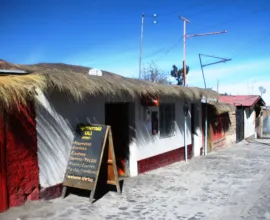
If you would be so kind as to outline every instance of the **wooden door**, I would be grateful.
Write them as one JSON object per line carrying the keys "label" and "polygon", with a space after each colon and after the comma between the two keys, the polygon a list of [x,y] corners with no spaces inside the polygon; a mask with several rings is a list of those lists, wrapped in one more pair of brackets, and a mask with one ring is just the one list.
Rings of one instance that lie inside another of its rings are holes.
{"label": "wooden door", "polygon": [[237,109],[236,112],[236,142],[239,142],[243,140],[244,138],[244,110],[242,109]]}
{"label": "wooden door", "polygon": [[6,159],[6,144],[5,137],[6,139],[5,132],[5,127],[4,122],[2,117],[0,117],[0,213],[8,209],[8,202],[7,183],[7,178]]}

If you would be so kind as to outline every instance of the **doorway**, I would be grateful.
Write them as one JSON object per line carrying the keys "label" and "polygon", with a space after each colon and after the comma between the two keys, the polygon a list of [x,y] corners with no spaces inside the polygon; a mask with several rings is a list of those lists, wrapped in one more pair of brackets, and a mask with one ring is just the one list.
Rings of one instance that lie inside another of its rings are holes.
{"label": "doorway", "polygon": [[132,130],[129,128],[133,127],[135,113],[133,116],[132,112],[134,113],[131,103],[105,103],[105,124],[111,126],[112,133],[116,159],[117,167],[119,176],[129,176],[129,170],[128,166],[129,158],[129,146],[132,135]]}
{"label": "doorway", "polygon": [[237,109],[236,112],[236,143],[237,143],[243,140],[244,138],[244,110],[242,109]]}
{"label": "doorway", "polygon": [[193,157],[198,156],[200,156],[201,152],[202,143],[201,138],[202,140],[201,133],[201,111],[200,104],[196,103],[192,103],[191,106],[190,112],[191,118],[191,130],[192,148],[192,155]]}

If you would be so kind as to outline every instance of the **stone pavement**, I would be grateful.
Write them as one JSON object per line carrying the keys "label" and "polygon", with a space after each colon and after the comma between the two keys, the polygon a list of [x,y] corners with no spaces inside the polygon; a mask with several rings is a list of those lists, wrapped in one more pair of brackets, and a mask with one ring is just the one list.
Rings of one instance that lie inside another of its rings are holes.
{"label": "stone pavement", "polygon": [[193,158],[186,164],[183,162],[178,163],[132,178],[125,180],[122,196],[111,191],[102,198],[92,205],[88,202],[88,198],[70,195],[64,200],[61,198],[49,201],[30,202],[24,206],[13,208],[0,215],[0,220],[42,220],[47,219],[52,220],[121,219],[180,219],[195,220],[204,219],[233,220],[242,219],[246,220],[263,219],[270,219],[270,139],[256,140],[251,143],[244,142],[229,148],[210,154],[206,157]]}

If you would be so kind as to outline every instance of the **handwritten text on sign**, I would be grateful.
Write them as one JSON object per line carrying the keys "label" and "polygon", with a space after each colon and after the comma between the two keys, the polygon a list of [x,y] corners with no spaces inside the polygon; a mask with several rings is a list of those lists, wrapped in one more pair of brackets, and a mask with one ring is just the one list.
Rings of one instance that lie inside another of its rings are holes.
{"label": "handwritten text on sign", "polygon": [[96,126],[89,125],[80,127],[78,132],[75,137],[71,150],[70,156],[64,182],[65,185],[65,180],[68,180],[68,182],[72,182],[72,185],[79,185],[84,182],[85,183],[91,183],[95,181],[99,163],[104,140],[106,132],[106,125],[94,125]]}

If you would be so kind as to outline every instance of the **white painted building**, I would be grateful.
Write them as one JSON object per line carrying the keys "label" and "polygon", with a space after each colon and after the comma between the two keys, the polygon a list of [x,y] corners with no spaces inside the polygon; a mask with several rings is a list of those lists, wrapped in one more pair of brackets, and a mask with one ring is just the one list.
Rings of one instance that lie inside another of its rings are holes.
{"label": "white painted building", "polygon": [[[3,131],[8,137],[9,145],[3,141],[3,149],[12,150],[7,154],[15,164],[9,163],[4,173],[7,178],[3,183],[2,194],[11,191],[12,204],[5,201],[4,206],[0,206],[0,210],[21,203],[26,200],[51,199],[60,196],[65,173],[70,153],[78,125],[83,124],[99,124],[111,126],[118,173],[121,176],[135,176],[141,173],[185,159],[185,155],[189,157],[200,155],[202,145],[201,128],[201,97],[215,98],[219,95],[211,90],[154,83],[122,77],[108,72],[103,72],[95,70],[91,71],[86,67],[61,64],[38,64],[22,66],[4,63],[4,66],[11,66],[22,69],[25,74],[5,78],[5,89],[10,100],[3,99],[9,118],[14,120],[6,120],[11,124],[2,126]],[[190,109],[185,116],[184,110],[184,105]],[[18,166],[20,167],[20,173],[13,168]],[[8,180],[16,185],[7,185]],[[20,175],[20,181],[13,181]],[[14,90],[14,80],[18,83]],[[16,111],[10,112],[12,105]],[[20,141],[19,145],[13,140]],[[8,132],[3,130],[9,128]]]}
{"label": "white painted building", "polygon": [[[67,96],[63,93],[55,92],[50,94],[50,96],[46,96],[39,90],[36,105],[36,117],[38,137],[38,159],[40,174],[40,186],[44,188],[62,183],[67,165],[68,159],[74,136],[76,125],[80,123],[101,124],[106,124],[108,112],[106,114],[106,109],[108,105],[121,107],[119,100],[110,103],[103,97],[89,98],[86,103],[75,103],[68,100]],[[185,119],[183,111],[184,101],[179,99],[168,98],[166,99],[160,99],[159,107],[146,107],[142,106],[139,99],[133,100],[125,100],[124,105],[128,105],[128,111],[127,118],[129,122],[126,128],[122,128],[128,131],[129,139],[126,162],[126,175],[135,176],[142,172],[157,168],[184,159],[184,127]],[[200,102],[194,103],[194,115],[196,134],[191,135],[191,110],[186,117],[187,127],[186,142],[189,152],[189,157],[194,156],[199,156],[202,144],[201,137],[201,121]],[[159,127],[157,134],[152,135],[152,126],[147,124],[147,112],[152,116],[157,115]],[[112,125],[113,136],[114,134],[114,125]],[[125,117],[121,111],[121,117]],[[116,113],[114,117],[119,117]],[[189,109],[192,104],[189,103]],[[162,156],[163,160],[159,160]]]}

